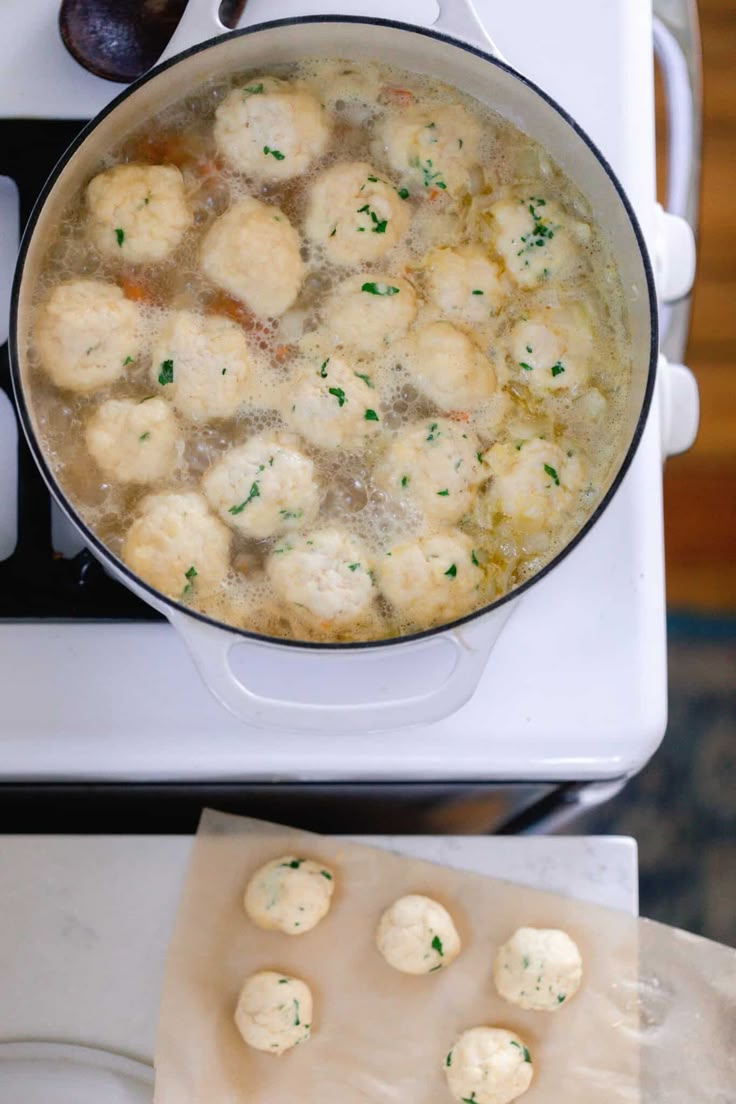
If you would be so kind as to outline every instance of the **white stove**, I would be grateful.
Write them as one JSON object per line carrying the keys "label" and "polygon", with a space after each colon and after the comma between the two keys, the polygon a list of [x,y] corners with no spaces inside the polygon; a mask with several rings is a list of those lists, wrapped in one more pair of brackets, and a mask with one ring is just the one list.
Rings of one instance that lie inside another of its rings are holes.
{"label": "white stove", "polygon": [[[543,583],[525,595],[501,635],[474,698],[454,716],[432,726],[377,734],[302,735],[252,730],[228,714],[209,696],[177,634],[159,622],[7,620],[0,623],[0,781],[267,781],[600,780],[621,778],[638,771],[660,744],[667,720],[661,475],[663,454],[689,445],[697,420],[696,393],[686,368],[663,366],[639,453],[613,503],[588,537]],[[677,240],[664,250],[655,198],[652,8],[645,0],[528,0],[522,5],[500,0],[476,0],[477,10],[506,60],[545,88],[580,122],[613,165],[633,204],[652,253],[671,267],[659,269],[660,286],[671,299],[686,291],[691,275],[676,266]],[[88,119],[121,89],[83,71],[64,51],[56,26],[58,0],[4,0],[0,13],[0,118]],[[16,424],[11,405],[0,390],[0,561],[16,547]],[[16,249],[12,186],[0,179],[0,296]],[[320,11],[390,17],[397,15],[394,0],[325,0]],[[249,0],[248,20],[303,14],[305,4],[295,0]],[[54,548],[69,557],[81,547],[59,515],[54,520]],[[434,0],[404,0],[402,21],[430,22]]]}

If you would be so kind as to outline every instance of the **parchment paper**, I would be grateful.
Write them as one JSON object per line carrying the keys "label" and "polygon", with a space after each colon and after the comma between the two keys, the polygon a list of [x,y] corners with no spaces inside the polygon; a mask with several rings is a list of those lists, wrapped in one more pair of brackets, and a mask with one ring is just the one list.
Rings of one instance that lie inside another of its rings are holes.
{"label": "parchment paper", "polygon": [[[483,1023],[517,1030],[530,1048],[536,1074],[524,1104],[733,1104],[736,1099],[736,953],[717,944],[620,913],[490,878],[265,823],[205,811],[197,834],[168,956],[157,1039],[155,1104],[451,1104],[441,1065],[459,1031]],[[501,1000],[492,983],[491,966],[495,950],[521,925],[564,928],[580,946],[585,976],[579,995],[554,1014],[525,1012]],[[242,896],[249,877],[264,861],[289,853],[322,861],[335,870],[336,886],[331,913],[312,932],[296,937],[256,929],[243,911]],[[463,940],[463,952],[449,968],[421,977],[404,976],[389,968],[375,948],[373,936],[380,913],[396,898],[414,891],[442,900],[454,917]],[[281,1057],[259,1053],[244,1045],[232,1021],[237,995],[246,976],[260,969],[277,969],[305,979],[312,989],[315,1002],[311,1040]]]}

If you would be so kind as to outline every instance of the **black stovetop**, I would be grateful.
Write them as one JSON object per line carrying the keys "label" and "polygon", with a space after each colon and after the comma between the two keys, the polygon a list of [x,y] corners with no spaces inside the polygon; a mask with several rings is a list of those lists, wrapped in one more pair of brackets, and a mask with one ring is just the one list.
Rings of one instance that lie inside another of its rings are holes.
{"label": "black stovetop", "polygon": [[[86,549],[70,560],[54,551],[51,536],[51,499],[21,432],[18,459],[18,538],[14,553],[0,564],[0,619],[103,620],[157,620],[160,616],[108,575]],[[19,190],[21,225],[25,226],[35,202],[53,166],[84,124],[81,120],[0,120],[0,174],[13,178]],[[12,398],[7,344],[0,349],[0,386]]]}

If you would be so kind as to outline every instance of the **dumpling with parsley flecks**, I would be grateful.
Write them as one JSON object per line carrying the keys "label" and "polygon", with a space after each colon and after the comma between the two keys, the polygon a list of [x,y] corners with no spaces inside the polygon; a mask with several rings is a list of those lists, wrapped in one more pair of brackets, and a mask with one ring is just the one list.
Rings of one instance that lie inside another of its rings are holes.
{"label": "dumpling with parsley flecks", "polygon": [[515,1033],[503,1028],[487,1026],[478,1026],[465,1031],[458,1037],[443,1060],[443,1068],[450,1092],[458,1104],[510,1104],[530,1088],[534,1073],[531,1054],[523,1039]]}
{"label": "dumpling with parsley flecks", "polygon": [[120,164],[99,174],[90,181],[86,194],[89,234],[99,250],[114,260],[136,264],[162,262],[176,249],[192,223],[192,213],[186,198],[183,174],[175,165]]}
{"label": "dumpling with parsley flecks", "polygon": [[493,966],[493,976],[497,991],[506,1000],[524,1009],[539,1011],[557,1011],[571,999],[579,989],[582,978],[582,960],[578,947],[568,934],[561,930],[524,927],[517,930],[505,944],[499,948]]}
{"label": "dumpling with parsley flecks", "polygon": [[385,350],[405,334],[414,321],[417,311],[417,295],[409,280],[396,276],[361,273],[342,282],[328,300],[324,309],[326,327],[330,337],[336,342],[366,354]]}
{"label": "dumpling with parsley flecks", "polygon": [[310,1037],[313,1014],[313,1000],[311,990],[304,981],[293,976],[272,971],[260,971],[246,979],[239,996],[234,1017],[236,1026],[244,1042],[254,1049],[278,1056],[307,1041]]}
{"label": "dumpling with parsley flecks", "polygon": [[261,929],[278,931],[291,935],[301,935],[313,929],[328,914],[335,886],[334,874],[331,868],[314,860],[286,854],[269,861],[254,873],[248,883],[244,898],[244,908],[250,919]]}
{"label": "dumpling with parsley flecks", "polygon": [[154,344],[151,368],[151,385],[159,389],[162,396],[169,399],[181,415],[192,421],[199,422],[232,417],[249,396],[252,355],[242,329],[232,321],[220,315],[205,315],[190,311],[175,311],[170,314],[161,328]]}
{"label": "dumpling with parsley flecks", "polygon": [[128,567],[151,586],[178,601],[207,596],[218,590],[224,582],[229,571],[231,536],[230,529],[211,513],[204,497],[194,492],[167,492],[147,496],[140,505],[138,515],[128,530],[123,543],[122,558]]}
{"label": "dumpling with parsley flecks", "polygon": [[400,615],[420,627],[439,621],[450,621],[471,611],[476,605],[484,576],[470,538],[456,529],[448,529],[431,535],[409,540],[393,546],[378,560],[377,580],[382,593]]}
{"label": "dumpling with parsley flecks", "polygon": [[373,559],[363,542],[345,530],[334,526],[293,535],[287,534],[277,543],[267,561],[266,571],[274,590],[294,619],[324,632],[341,631],[370,619],[377,592],[372,569]]}
{"label": "dumpling with parsley flecks", "polygon": [[319,510],[321,495],[313,461],[299,449],[299,439],[284,433],[271,433],[251,438],[245,444],[229,450],[207,471],[202,482],[203,490],[212,507],[225,522],[247,537],[262,539],[311,525]]}
{"label": "dumpling with parsley flecks", "polygon": [[331,130],[329,116],[316,97],[305,87],[275,77],[259,76],[250,79],[230,92],[216,110],[214,133],[217,148],[233,168],[258,180],[273,182],[286,180],[304,173],[326,150]]}
{"label": "dumpling with parsley flecks", "polygon": [[376,946],[388,965],[401,972],[416,975],[428,974],[442,969],[450,965],[461,951],[461,940],[449,912],[438,902],[426,896],[411,894],[396,900],[381,916],[376,933]]}
{"label": "dumpling with parsley flecks", "polygon": [[350,265],[379,260],[403,240],[409,228],[410,216],[408,204],[394,185],[383,178],[367,162],[346,162],[331,166],[319,175],[310,187],[304,228],[307,238],[323,247],[328,260],[338,265]]}
{"label": "dumpling with parsley flecks", "polygon": [[489,208],[496,250],[505,264],[506,271],[516,284],[523,288],[532,288],[542,283],[563,279],[571,275],[581,260],[581,249],[590,239],[590,226],[566,213],[558,203],[540,196],[527,196],[500,200]]}
{"label": "dumpling with parsley flecks", "polygon": [[382,412],[372,380],[364,368],[340,355],[324,355],[306,354],[284,393],[282,414],[289,426],[314,445],[327,449],[359,449],[378,433],[382,424]]}
{"label": "dumpling with parsley flecks", "polygon": [[417,509],[430,521],[450,523],[458,521],[472,507],[477,491],[487,474],[481,465],[478,439],[471,431],[447,418],[438,417],[409,425],[399,430],[373,472],[375,481],[399,502],[403,501]]}

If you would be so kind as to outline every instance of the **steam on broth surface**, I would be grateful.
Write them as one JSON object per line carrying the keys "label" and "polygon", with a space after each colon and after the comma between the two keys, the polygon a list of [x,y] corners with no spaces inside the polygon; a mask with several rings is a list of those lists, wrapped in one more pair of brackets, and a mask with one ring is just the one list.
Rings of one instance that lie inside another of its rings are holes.
{"label": "steam on broth surface", "polygon": [[74,506],[109,549],[161,592],[217,619],[270,636],[323,641],[383,639],[431,627],[481,608],[533,575],[571,539],[601,499],[621,450],[623,417],[631,370],[625,308],[618,276],[585,199],[539,145],[482,104],[435,80],[380,65],[307,59],[296,65],[209,83],[130,133],[94,170],[49,244],[36,289],[29,353],[35,420],[53,471]]}

